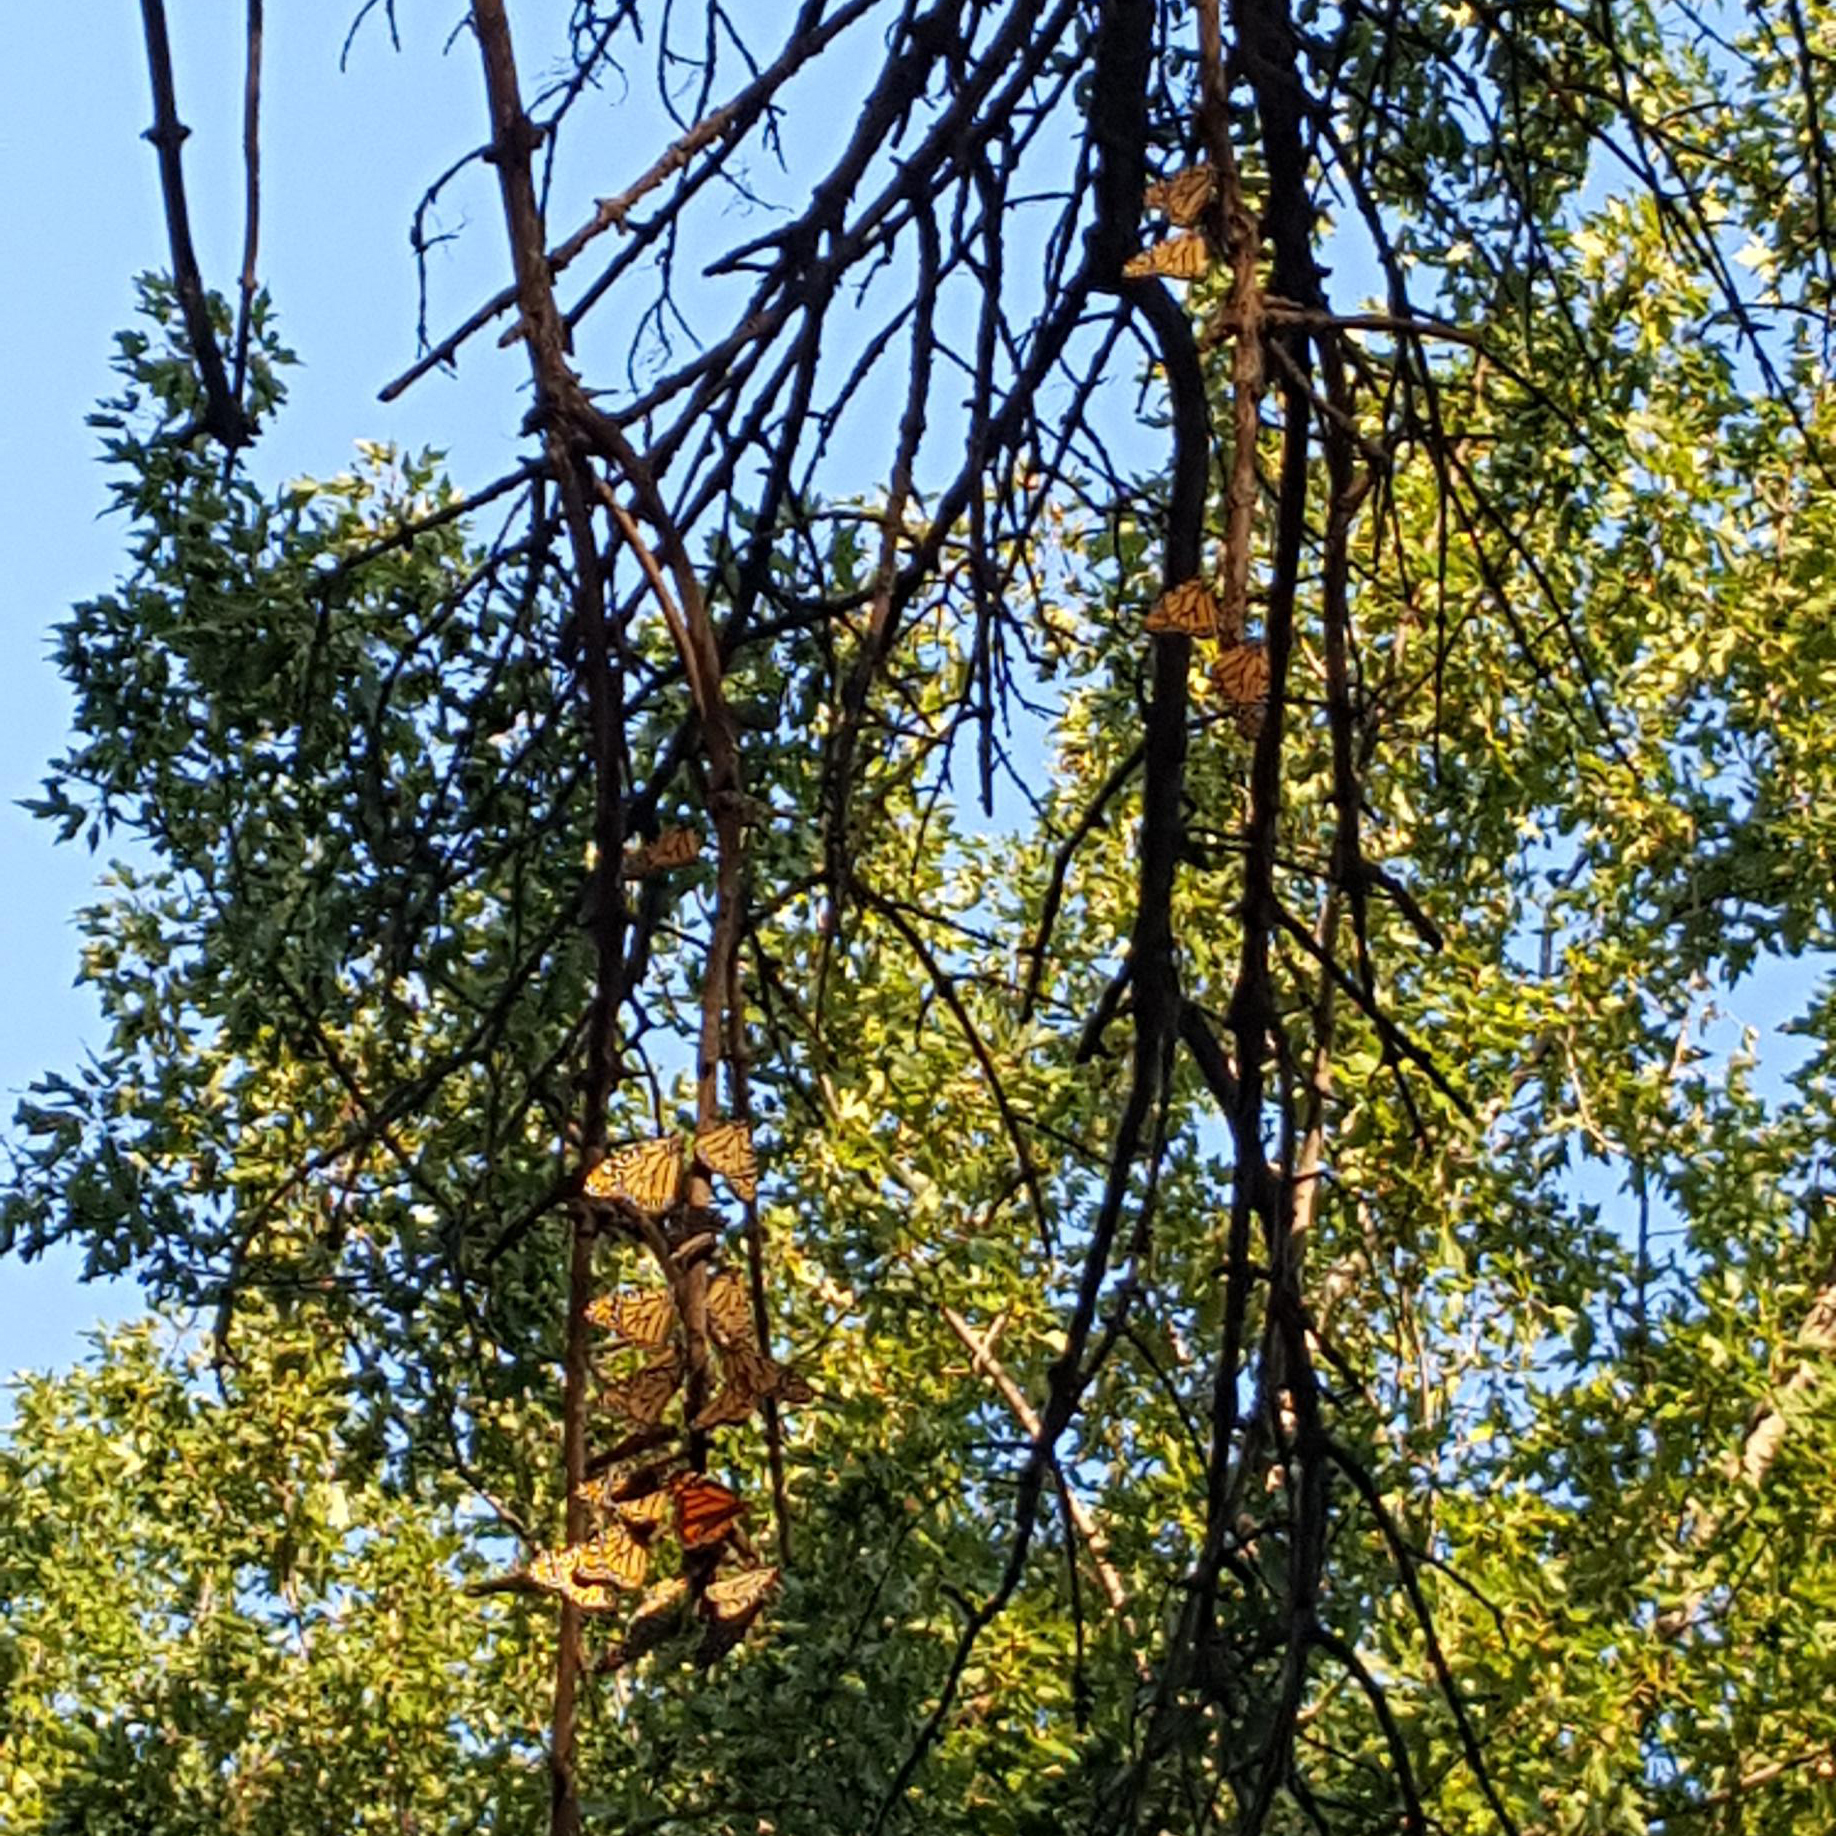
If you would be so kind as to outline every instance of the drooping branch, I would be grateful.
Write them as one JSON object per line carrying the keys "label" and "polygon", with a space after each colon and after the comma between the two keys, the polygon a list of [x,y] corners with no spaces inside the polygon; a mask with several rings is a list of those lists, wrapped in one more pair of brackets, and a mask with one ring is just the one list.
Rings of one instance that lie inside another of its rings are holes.
{"label": "drooping branch", "polygon": [[[992,1352],[987,1343],[956,1310],[946,1305],[940,1308],[945,1322],[971,1354],[973,1372],[988,1377],[1026,1433],[1037,1441],[1041,1421],[1024,1394]],[[1087,1548],[1105,1598],[1116,1613],[1123,1614],[1127,1604],[1127,1590],[1109,1557],[1106,1538],[1100,1525],[1078,1496],[1066,1487],[1067,1511]]]}
{"label": "drooping branch", "polygon": [[[179,119],[164,0],[142,0],[143,27],[154,108],[154,124],[145,135],[157,152],[174,281],[191,351],[199,369],[205,400],[197,425],[232,453],[249,443],[254,434],[226,369],[192,237],[182,164],[182,149],[190,131]],[[252,67],[260,28],[252,25],[251,54]]]}
{"label": "drooping branch", "polygon": [[[565,336],[553,298],[531,168],[535,137],[522,106],[510,29],[502,0],[474,0],[472,20],[484,69],[492,129],[492,147],[545,435],[549,469],[560,495],[573,559],[573,623],[583,642],[594,781],[596,872],[589,903],[597,972],[581,1127],[583,1147],[590,1157],[604,1148],[608,1102],[617,1071],[617,1031],[624,994],[624,902],[618,879],[624,842],[622,692],[608,632],[600,559],[593,526],[588,469],[567,414],[577,386],[567,365]],[[565,1329],[563,1427],[566,1539],[571,1546],[585,1538],[590,1518],[580,1491],[586,1478],[587,1306],[591,1294],[593,1220],[582,1207],[573,1220]],[[578,1836],[581,1813],[575,1757],[582,1664],[580,1608],[564,1596],[560,1610],[550,1748],[552,1836]]]}
{"label": "drooping branch", "polygon": [[258,281],[261,181],[260,152],[260,107],[264,28],[263,0],[248,0],[243,135],[245,179],[245,221],[231,397],[238,404],[243,403]]}

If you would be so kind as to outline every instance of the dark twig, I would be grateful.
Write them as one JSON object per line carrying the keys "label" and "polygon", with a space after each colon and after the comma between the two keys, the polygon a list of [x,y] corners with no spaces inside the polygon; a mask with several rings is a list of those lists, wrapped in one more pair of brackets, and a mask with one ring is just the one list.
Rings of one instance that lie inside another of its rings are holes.
{"label": "dark twig", "polygon": [[250,443],[254,432],[229,381],[192,239],[182,167],[182,147],[189,134],[178,115],[164,0],[142,0],[143,25],[154,108],[154,125],[144,134],[157,150],[175,286],[193,360],[198,365],[205,402],[197,426],[232,452]]}

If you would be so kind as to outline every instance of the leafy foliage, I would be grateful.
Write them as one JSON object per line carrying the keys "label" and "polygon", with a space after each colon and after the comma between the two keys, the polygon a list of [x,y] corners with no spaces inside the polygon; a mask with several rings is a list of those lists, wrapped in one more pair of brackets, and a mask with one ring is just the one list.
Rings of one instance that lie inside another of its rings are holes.
{"label": "leafy foliage", "polygon": [[206,1389],[200,1359],[178,1358],[170,1332],[154,1323],[122,1330],[75,1374],[23,1383],[0,1462],[0,1591],[8,1607],[0,1647],[0,1817],[9,1829],[107,1833],[513,1827],[528,1820],[547,1794],[541,1746],[543,1642],[523,1611],[464,1597],[461,1584],[484,1571],[474,1509],[452,1484],[408,1498],[386,1480],[381,1447],[350,1410],[336,1335],[323,1325],[269,1314],[249,1333],[219,1397]]}
{"label": "leafy foliage", "polygon": [[[234,1378],[209,1408],[138,1338],[21,1410],[18,1497],[73,1495],[136,1561],[96,1605],[61,1612],[77,1561],[29,1503],[6,1518],[27,1624],[88,1626],[121,1661],[89,1673],[70,1633],[8,1730],[21,1827],[82,1827],[111,1780],[146,1778],[150,1830],[302,1814],[260,1758],[282,1737],[325,1758],[321,1824],[528,1825],[547,1603],[452,1588],[557,1537],[590,1384],[578,1274],[624,1283],[656,1245],[580,1202],[579,1165],[613,1142],[705,1124],[719,1063],[762,1143],[762,1198],[726,1246],[758,1257],[763,1323],[817,1390],[815,1407],[686,1448],[740,1490],[788,1576],[764,1632],[705,1674],[679,1642],[622,1665],[615,1627],[587,1627],[578,1814],[608,1827],[993,1829],[1588,1831],[1827,1827],[1836,1810],[1828,1358],[1836,1346],[1830,1151],[1832,770],[1827,380],[1802,323],[1827,305],[1823,217],[1781,179],[1820,132],[1792,42],[1829,24],[1814,7],[1720,41],[1640,7],[1310,17],[1284,44],[1323,106],[1298,170],[1262,51],[1228,70],[1244,106],[1190,105],[1171,54],[1134,162],[1191,134],[1216,160],[1215,204],[1258,226],[1188,299],[1116,293],[1150,325],[1175,451],[1124,469],[1074,403],[1057,443],[1029,344],[989,307],[978,364],[1014,370],[976,411],[967,488],[921,517],[905,432],[883,496],[789,487],[809,393],[775,425],[777,482],[742,509],[735,467],[658,511],[620,421],[573,394],[548,296],[523,295],[547,442],[510,480],[464,499],[427,456],[363,445],[349,474],[265,487],[200,435],[196,329],[155,281],[104,420],[131,528],[129,577],[61,628],[83,733],[38,806],[68,836],[128,830],[152,850],[88,915],[85,963],[112,1026],[102,1060],[34,1091],[4,1229],[28,1253],[62,1236],[212,1319]],[[1265,714],[1188,685],[1186,640],[1140,629],[1204,538],[1240,564],[1272,680]],[[1810,1059],[1781,1094],[1707,1030],[1744,973],[1798,964]],[[1388,296],[1327,311],[1312,210],[1342,183]],[[978,13],[954,51],[900,40],[948,102],[886,66],[886,120],[958,105],[1000,37]],[[1093,247],[1117,236],[1118,89],[1088,88]],[[121,1478],[194,1435],[199,1525]],[[625,886],[623,842],[717,828],[701,861]],[[1069,107],[1043,19],[1008,126]],[[251,412],[278,412],[286,353],[254,314]],[[920,424],[942,293],[919,290],[908,425]],[[336,1629],[269,1666],[250,1656],[315,1603]],[[1128,62],[1111,7],[1085,52],[1111,74]],[[1241,362],[1251,312],[1267,311],[1266,380]],[[336,1736],[391,1680],[366,1746]],[[659,414],[699,369],[633,394]],[[508,220],[524,207],[499,121]]]}

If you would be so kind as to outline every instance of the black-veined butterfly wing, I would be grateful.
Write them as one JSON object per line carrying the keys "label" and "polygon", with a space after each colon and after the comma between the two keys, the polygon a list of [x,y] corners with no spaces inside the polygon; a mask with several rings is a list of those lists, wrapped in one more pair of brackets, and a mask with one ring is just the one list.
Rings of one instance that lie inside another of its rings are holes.
{"label": "black-veined butterfly wing", "polygon": [[622,1199],[651,1215],[660,1215],[674,1205],[680,1189],[682,1170],[682,1145],[678,1136],[670,1135],[637,1141],[612,1151],[586,1174],[582,1189],[589,1198]]}
{"label": "black-veined butterfly wing", "polygon": [[623,877],[630,880],[640,880],[659,873],[691,864],[700,854],[701,838],[698,832],[689,827],[675,827],[663,831],[654,839],[628,851],[622,864]]}
{"label": "black-veined butterfly wing", "polygon": [[739,1347],[756,1348],[757,1342],[750,1297],[744,1281],[738,1273],[730,1269],[719,1271],[710,1281],[707,1293],[707,1311],[712,1334],[717,1344],[728,1349]]}
{"label": "black-veined butterfly wing", "polygon": [[1146,208],[1162,211],[1176,227],[1189,228],[1198,223],[1213,194],[1215,186],[1215,169],[1208,164],[1199,164],[1148,185],[1144,194]]}
{"label": "black-veined butterfly wing", "polygon": [[650,1425],[660,1422],[665,1409],[679,1386],[682,1374],[680,1362],[671,1355],[654,1361],[630,1378],[608,1386],[603,1397],[605,1405],[616,1413],[639,1424]]}
{"label": "black-veined butterfly wing", "polygon": [[1126,278],[1142,278],[1159,277],[1182,280],[1194,280],[1204,275],[1210,267],[1209,248],[1201,234],[1183,234],[1155,244],[1131,258],[1124,264],[1123,273]]}
{"label": "black-veined butterfly wing", "polygon": [[751,1415],[756,1404],[756,1394],[729,1382],[709,1401],[695,1418],[694,1427],[702,1429],[712,1428],[745,1420]]}
{"label": "black-veined butterfly wing", "polygon": [[726,1121],[711,1125],[696,1135],[694,1145],[695,1157],[712,1173],[724,1179],[737,1198],[747,1202],[756,1198],[758,1169],[750,1125],[740,1121]]}
{"label": "black-veined butterfly wing", "polygon": [[647,1542],[633,1535],[623,1523],[614,1522],[588,1542],[575,1546],[571,1553],[574,1557],[573,1574],[577,1582],[607,1584],[633,1591],[642,1585],[648,1571],[649,1553]]}
{"label": "black-veined butterfly wing", "polygon": [[648,1348],[660,1348],[668,1343],[676,1318],[673,1300],[667,1288],[648,1291],[625,1291],[595,1298],[585,1310],[588,1322],[616,1334],[627,1344]]}
{"label": "black-veined butterfly wing", "polygon": [[1180,634],[1197,638],[1208,638],[1217,635],[1219,623],[1217,602],[1208,584],[1195,576],[1171,588],[1158,598],[1143,621],[1143,628],[1150,633]]}
{"label": "black-veined butterfly wing", "polygon": [[701,1611],[707,1627],[695,1658],[702,1667],[717,1661],[737,1644],[757,1617],[776,1586],[780,1572],[775,1568],[754,1568],[711,1583],[702,1596]]}
{"label": "black-veined butterfly wing", "polygon": [[672,1482],[672,1494],[675,1506],[677,1535],[684,1548],[694,1549],[710,1547],[724,1540],[747,1508],[745,1501],[728,1488],[702,1474],[684,1474]]}

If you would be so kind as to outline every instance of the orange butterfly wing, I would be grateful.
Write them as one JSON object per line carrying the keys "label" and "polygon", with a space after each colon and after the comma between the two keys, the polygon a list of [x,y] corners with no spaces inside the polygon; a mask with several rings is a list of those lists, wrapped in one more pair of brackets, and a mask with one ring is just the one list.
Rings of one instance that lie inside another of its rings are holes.
{"label": "orange butterfly wing", "polygon": [[589,1323],[615,1333],[627,1344],[649,1348],[660,1348],[668,1343],[676,1318],[672,1297],[666,1288],[645,1292],[627,1291],[595,1298],[585,1310]]}
{"label": "orange butterfly wing", "polygon": [[724,1361],[732,1386],[754,1400],[772,1393],[780,1367],[767,1355],[753,1348],[735,1347],[729,1350]]}
{"label": "orange butterfly wing", "polygon": [[707,1628],[697,1654],[697,1662],[704,1666],[713,1663],[739,1642],[756,1618],[778,1583],[779,1571],[775,1568],[754,1568],[712,1583],[704,1592],[701,1609]]}
{"label": "orange butterfly wing", "polygon": [[685,1600],[688,1590],[687,1581],[680,1577],[673,1577],[655,1584],[644,1594],[633,1614],[634,1622],[668,1613]]}
{"label": "orange butterfly wing", "polygon": [[769,1396],[788,1407],[814,1400],[815,1393],[806,1381],[796,1372],[754,1349],[736,1348],[726,1354],[725,1362],[731,1376],[732,1387],[748,1395],[752,1401]]}
{"label": "orange butterfly wing", "polygon": [[756,1348],[757,1342],[750,1298],[744,1281],[734,1270],[722,1270],[710,1280],[707,1296],[707,1308],[711,1329],[716,1342],[724,1348],[743,1347]]}
{"label": "orange butterfly wing", "polygon": [[1201,638],[1215,637],[1219,630],[1219,608],[1211,589],[1204,580],[1194,577],[1173,587],[1159,597],[1143,621],[1143,628],[1150,633],[1174,633]]}
{"label": "orange butterfly wing", "polygon": [[630,1420],[647,1426],[658,1423],[681,1381],[681,1367],[678,1360],[672,1355],[653,1362],[632,1377],[607,1387],[603,1400],[608,1408]]}
{"label": "orange butterfly wing", "polygon": [[1201,164],[1186,169],[1147,186],[1143,201],[1147,208],[1162,211],[1175,226],[1188,229],[1199,221],[1214,192],[1216,171],[1208,164]]}
{"label": "orange butterfly wing", "polygon": [[622,1655],[627,1661],[642,1656],[669,1637],[679,1626],[682,1606],[688,1594],[687,1582],[678,1576],[656,1584],[644,1595],[627,1626]]}
{"label": "orange butterfly wing", "polygon": [[796,1406],[813,1402],[817,1395],[812,1386],[796,1371],[787,1367],[779,1366],[777,1379],[772,1392],[775,1400],[782,1406]]}
{"label": "orange butterfly wing", "polygon": [[628,1590],[635,1590],[643,1584],[649,1565],[649,1550],[645,1542],[633,1536],[623,1524],[614,1523],[588,1542],[577,1546],[565,1553],[573,1555],[573,1576],[578,1582],[608,1584]]}
{"label": "orange butterfly wing", "polygon": [[610,1587],[577,1577],[577,1559],[584,1545],[543,1552],[532,1558],[525,1571],[528,1578],[545,1591],[560,1594],[585,1612],[594,1613],[613,1610],[618,1604],[617,1592]]}
{"label": "orange butterfly wing", "polygon": [[613,1501],[613,1492],[619,1482],[618,1475],[608,1473],[587,1480],[574,1489],[574,1496],[594,1507],[607,1508]]}
{"label": "orange butterfly wing", "polygon": [[688,865],[700,856],[701,836],[692,828],[676,827],[662,831],[654,840],[629,850],[622,865],[623,877],[630,880],[640,880],[657,873]]}
{"label": "orange butterfly wing", "polygon": [[1204,275],[1210,267],[1210,257],[1205,238],[1198,234],[1183,234],[1153,245],[1124,263],[1123,273],[1126,278],[1162,277],[1183,280],[1194,280]]}
{"label": "orange butterfly wing", "polygon": [[1260,733],[1266,712],[1269,687],[1269,669],[1265,647],[1259,643],[1242,643],[1224,649],[1211,670],[1212,682],[1231,702],[1236,727],[1245,738],[1253,740]]}
{"label": "orange butterfly wing", "polygon": [[624,1200],[653,1216],[665,1212],[675,1203],[681,1183],[682,1153],[680,1138],[670,1135],[642,1140],[614,1150],[588,1172],[581,1188],[588,1197]]}
{"label": "orange butterfly wing", "polygon": [[619,1518],[624,1524],[644,1528],[647,1537],[667,1517],[671,1501],[667,1489],[660,1489],[644,1496],[621,1502],[615,1507]]}
{"label": "orange butterfly wing", "polygon": [[775,1588],[779,1578],[779,1570],[774,1567],[749,1569],[710,1583],[703,1596],[713,1616],[726,1617],[756,1611]]}
{"label": "orange butterfly wing", "polygon": [[530,1581],[545,1591],[561,1592],[564,1584],[572,1580],[571,1551],[557,1551],[543,1551],[531,1558],[524,1571]]}
{"label": "orange butterfly wing", "polygon": [[693,1426],[705,1429],[745,1420],[752,1414],[757,1399],[756,1394],[729,1382],[696,1416]]}
{"label": "orange butterfly wing", "polygon": [[722,1541],[747,1509],[745,1501],[728,1488],[700,1474],[684,1474],[672,1483],[678,1537],[685,1549],[708,1548]]}
{"label": "orange butterfly wing", "polygon": [[1238,708],[1248,708],[1266,702],[1270,679],[1266,649],[1261,643],[1241,643],[1223,650],[1211,668],[1211,677],[1217,688]]}
{"label": "orange butterfly wing", "polygon": [[724,1178],[736,1197],[748,1202],[756,1198],[758,1169],[750,1125],[739,1121],[727,1121],[714,1124],[696,1135],[694,1145],[695,1156],[710,1172]]}
{"label": "orange butterfly wing", "polygon": [[664,1461],[641,1466],[617,1465],[598,1476],[587,1480],[575,1489],[575,1495],[588,1503],[602,1508],[613,1509],[629,1521],[637,1521],[654,1498],[657,1507],[651,1514],[653,1521],[661,1518],[666,1500],[670,1462]]}
{"label": "orange butterfly wing", "polygon": [[624,1436],[597,1461],[596,1465],[601,1468],[621,1463],[626,1465],[646,1454],[668,1445],[676,1439],[678,1431],[674,1427],[652,1425],[635,1429]]}

